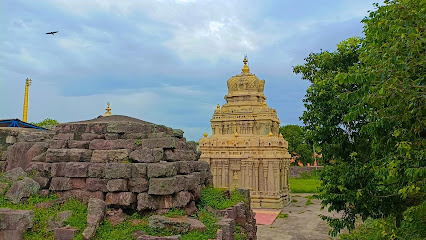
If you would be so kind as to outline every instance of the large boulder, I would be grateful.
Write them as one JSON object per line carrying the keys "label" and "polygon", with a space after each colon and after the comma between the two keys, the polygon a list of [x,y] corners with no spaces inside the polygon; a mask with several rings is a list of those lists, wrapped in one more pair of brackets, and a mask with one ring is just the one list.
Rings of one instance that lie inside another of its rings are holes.
{"label": "large boulder", "polygon": [[8,240],[9,239],[18,240],[23,239],[23,233],[28,229],[32,227],[32,223],[33,221],[34,215],[33,211],[27,210],[14,210],[7,208],[0,208],[0,239]]}
{"label": "large boulder", "polygon": [[87,226],[83,233],[82,232],[83,239],[88,240],[89,240],[93,239],[99,226],[100,222],[104,219],[106,212],[106,206],[105,202],[99,199],[95,198],[90,198],[88,204]]}
{"label": "large boulder", "polygon": [[12,203],[17,204],[21,201],[21,199],[25,197],[29,197],[32,195],[37,194],[40,188],[40,187],[39,183],[30,178],[26,177],[23,180],[17,181],[12,184],[11,188],[7,191],[6,196],[6,198],[12,202]]}
{"label": "large boulder", "polygon": [[4,173],[2,178],[6,181],[15,182],[15,181],[23,179],[25,177],[27,177],[27,173],[20,167],[19,167],[12,169]]}

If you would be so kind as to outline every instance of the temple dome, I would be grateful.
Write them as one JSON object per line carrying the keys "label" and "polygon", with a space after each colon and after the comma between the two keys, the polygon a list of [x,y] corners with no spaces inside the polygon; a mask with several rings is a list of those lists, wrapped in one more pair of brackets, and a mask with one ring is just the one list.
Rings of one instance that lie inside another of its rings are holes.
{"label": "temple dome", "polygon": [[244,66],[242,70],[242,73],[232,77],[227,81],[228,91],[229,93],[238,92],[245,92],[250,91],[259,92],[263,93],[265,81],[264,80],[260,80],[257,76],[249,72],[249,69],[247,65],[247,57],[245,57],[243,61],[244,62]]}

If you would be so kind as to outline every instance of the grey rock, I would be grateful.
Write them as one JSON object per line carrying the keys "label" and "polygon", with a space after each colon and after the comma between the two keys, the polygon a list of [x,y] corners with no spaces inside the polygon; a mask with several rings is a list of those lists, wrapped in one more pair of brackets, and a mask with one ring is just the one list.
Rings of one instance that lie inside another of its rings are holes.
{"label": "grey rock", "polygon": [[4,173],[3,178],[4,180],[14,182],[18,180],[20,180],[27,176],[27,174],[21,167],[17,167],[17,168],[12,169]]}
{"label": "grey rock", "polygon": [[93,239],[99,226],[100,222],[104,219],[106,212],[106,206],[105,202],[99,199],[95,198],[90,198],[88,204],[87,226],[83,233],[82,232],[83,239],[88,240]]}
{"label": "grey rock", "polygon": [[149,217],[149,226],[152,228],[162,230],[167,230],[178,233],[187,233],[190,229],[191,225],[185,221],[175,219],[157,215],[156,215]]}
{"label": "grey rock", "polygon": [[40,188],[40,187],[39,183],[30,178],[26,177],[23,180],[17,181],[12,184],[11,188],[7,191],[6,196],[6,198],[12,202],[12,203],[17,204],[21,201],[21,199],[25,197],[29,197],[32,195],[37,194]]}

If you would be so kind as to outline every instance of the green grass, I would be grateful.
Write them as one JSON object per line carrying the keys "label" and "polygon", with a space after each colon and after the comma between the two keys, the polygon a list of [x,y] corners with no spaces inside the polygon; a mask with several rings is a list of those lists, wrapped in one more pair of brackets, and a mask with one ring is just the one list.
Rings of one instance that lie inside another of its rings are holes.
{"label": "green grass", "polygon": [[231,195],[229,199],[225,199],[223,196],[224,189],[220,189],[211,187],[207,187],[207,188],[202,189],[202,196],[200,205],[201,207],[208,206],[213,207],[211,208],[222,210],[231,207],[237,203],[241,201],[245,201],[246,200],[244,196],[240,194],[235,190],[231,191]]}
{"label": "green grass", "polygon": [[308,205],[312,205],[313,204],[311,200],[312,199],[308,199],[306,203],[307,207]]}
{"label": "green grass", "polygon": [[47,225],[47,221],[49,217],[55,215],[59,212],[69,210],[73,211],[73,215],[65,223],[65,225],[69,224],[71,227],[75,227],[79,230],[77,236],[73,239],[78,240],[82,239],[81,233],[86,226],[87,206],[74,199],[69,200],[63,204],[56,204],[51,207],[47,209],[35,209],[34,206],[35,204],[52,200],[56,199],[57,197],[53,195],[46,196],[34,195],[27,199],[26,203],[13,204],[2,196],[0,198],[0,208],[7,208],[23,210],[34,210],[34,215],[33,224],[32,228],[26,231],[24,235],[24,239],[29,240],[53,240],[54,238],[53,231],[49,232],[46,232],[45,229]]}
{"label": "green grass", "polygon": [[[28,198],[27,203],[13,204],[0,195],[0,208],[5,207],[14,209],[33,210],[34,214],[33,227],[25,232],[24,239],[29,240],[54,240],[53,231],[49,232],[45,231],[49,217],[53,216],[62,211],[71,210],[74,214],[64,224],[69,226],[79,229],[74,240],[82,240],[81,234],[86,227],[87,205],[83,204],[77,200],[71,199],[62,204],[55,204],[51,207],[47,209],[34,209],[35,204],[56,199],[57,197],[53,195],[45,196],[35,195]],[[198,204],[198,212],[192,216],[199,219],[206,227],[206,231],[202,232],[194,231],[181,235],[182,240],[206,240],[215,238],[218,227],[216,226],[217,218],[211,213],[206,210],[204,206],[209,206],[218,210],[225,209],[234,205],[238,202],[246,200],[244,196],[238,193],[235,189],[228,200],[223,197],[223,189],[209,187],[202,190],[202,200]],[[103,220],[98,229],[95,238],[97,240],[120,240],[135,239],[132,235],[134,231],[140,230],[145,234],[156,236],[168,236],[178,234],[167,230],[159,230],[150,228],[148,219],[150,215],[141,216],[135,213],[129,219],[114,227],[109,221]],[[170,217],[185,216],[185,211],[181,209],[173,209],[164,216]],[[241,233],[239,225],[237,226],[236,233],[236,239],[239,240],[245,239],[245,236]]]}
{"label": "green grass", "polygon": [[278,218],[288,218],[288,214],[280,213],[279,214],[277,217]]}

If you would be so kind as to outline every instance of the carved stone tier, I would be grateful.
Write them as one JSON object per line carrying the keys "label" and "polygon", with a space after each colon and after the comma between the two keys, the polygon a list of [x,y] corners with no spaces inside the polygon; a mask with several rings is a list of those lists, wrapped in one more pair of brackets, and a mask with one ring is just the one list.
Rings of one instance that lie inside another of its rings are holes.
{"label": "carved stone tier", "polygon": [[288,182],[290,158],[288,151],[288,144],[279,133],[279,120],[275,109],[269,108],[265,102],[266,98],[263,93],[265,80],[260,80],[253,74],[249,73],[246,59],[244,59],[244,67],[242,73],[228,79],[228,93],[225,97],[227,103],[222,106],[218,105],[211,120],[212,136],[200,139],[199,146],[201,153],[200,161],[204,161],[210,164],[214,186],[231,189],[238,188],[247,188],[251,190],[252,208],[282,208],[289,200],[289,188]]}

